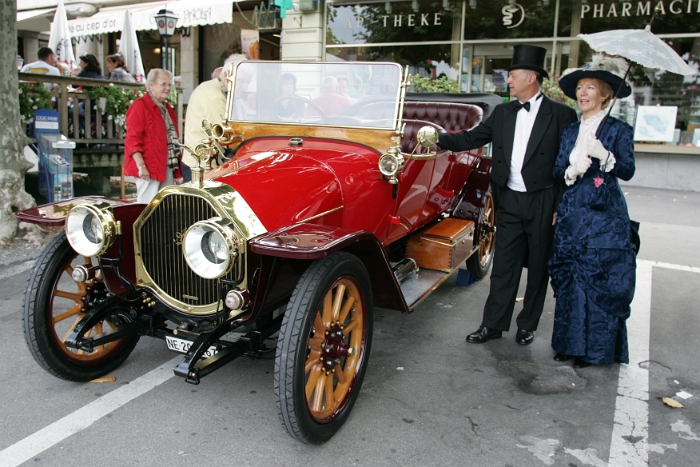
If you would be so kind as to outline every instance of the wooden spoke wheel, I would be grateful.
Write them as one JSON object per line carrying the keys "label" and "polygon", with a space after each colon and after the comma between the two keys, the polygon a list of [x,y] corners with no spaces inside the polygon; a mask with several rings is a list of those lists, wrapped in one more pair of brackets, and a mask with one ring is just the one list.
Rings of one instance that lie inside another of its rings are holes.
{"label": "wooden spoke wheel", "polygon": [[[89,352],[69,348],[63,343],[87,311],[107,299],[107,291],[99,271],[94,278],[85,283],[76,282],[72,277],[74,267],[80,264],[93,264],[95,259],[79,256],[68,244],[65,234],[61,233],[47,245],[31,273],[25,292],[23,322],[26,341],[33,356],[44,369],[61,378],[76,381],[88,381],[104,374],[119,366],[127,357],[138,341],[138,335],[102,345]],[[110,321],[100,322],[88,332],[86,337],[107,334],[117,327]]]}
{"label": "wooden spoke wheel", "polygon": [[478,251],[469,258],[467,262],[467,266],[469,270],[475,278],[480,279],[487,275],[493,260],[495,245],[495,205],[491,191],[489,190],[484,197],[484,203],[481,214],[479,224],[479,242]]}
{"label": "wooden spoke wheel", "polygon": [[361,354],[360,350],[363,342],[364,320],[360,294],[356,282],[346,278],[337,280],[326,294],[320,308],[317,312],[307,342],[307,357],[305,367],[305,394],[307,405],[313,419],[320,423],[332,420],[347,402],[358,366]]}
{"label": "wooden spoke wheel", "polygon": [[314,262],[299,281],[285,313],[278,341],[275,368],[275,390],[279,416],[287,431],[302,442],[320,444],[330,439],[346,420],[359,393],[369,354],[372,328],[371,289],[366,269],[360,260],[348,253],[338,253]]}

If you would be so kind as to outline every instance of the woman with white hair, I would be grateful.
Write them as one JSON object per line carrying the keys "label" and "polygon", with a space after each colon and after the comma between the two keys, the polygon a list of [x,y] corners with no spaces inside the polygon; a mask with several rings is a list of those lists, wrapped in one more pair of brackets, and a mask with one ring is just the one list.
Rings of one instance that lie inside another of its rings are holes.
{"label": "woman with white hair", "polygon": [[612,117],[604,118],[616,89],[620,98],[631,95],[631,86],[622,78],[626,64],[608,57],[595,56],[592,62],[578,69],[566,70],[559,83],[564,93],[577,101],[582,114],[581,121],[573,123],[563,131],[559,153],[553,171],[554,178],[568,186],[557,209],[553,253],[548,265],[556,300],[552,345],[556,354],[553,360],[562,362],[575,357],[574,368],[583,368],[592,364],[607,365],[615,362],[628,363],[626,320],[630,314],[630,304],[634,295],[637,245],[632,234],[635,224],[630,220],[625,200],[617,179],[630,180],[635,172],[633,133],[631,125]]}
{"label": "woman with white hair", "polygon": [[182,183],[180,162],[181,156],[176,122],[177,118],[174,110],[167,102],[173,82],[173,76],[169,71],[161,69],[152,69],[147,76],[146,84],[147,94],[133,101],[126,114],[125,160],[124,167],[125,176],[137,177],[137,203],[149,203],[163,186]]}

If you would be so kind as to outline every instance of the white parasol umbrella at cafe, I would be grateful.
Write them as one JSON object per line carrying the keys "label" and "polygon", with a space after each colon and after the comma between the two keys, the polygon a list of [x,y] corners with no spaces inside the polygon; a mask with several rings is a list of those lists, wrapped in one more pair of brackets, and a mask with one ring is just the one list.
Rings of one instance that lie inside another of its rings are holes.
{"label": "white parasol umbrella at cafe", "polygon": [[53,19],[51,26],[49,41],[48,45],[54,52],[58,61],[66,64],[72,69],[77,66],[75,55],[73,50],[66,12],[63,0],[60,0]]}
{"label": "white parasol umbrella at cafe", "polygon": [[127,68],[137,82],[145,82],[146,78],[137,37],[136,32],[132,24],[130,11],[126,8],[124,21],[118,53],[120,53],[124,59]]}

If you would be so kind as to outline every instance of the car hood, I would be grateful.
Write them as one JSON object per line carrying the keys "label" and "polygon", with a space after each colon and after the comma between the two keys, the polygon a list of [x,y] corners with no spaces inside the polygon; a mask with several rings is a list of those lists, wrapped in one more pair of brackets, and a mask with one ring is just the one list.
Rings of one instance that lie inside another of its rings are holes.
{"label": "car hood", "polygon": [[234,158],[208,173],[206,178],[227,184],[243,196],[268,231],[305,221],[311,221],[315,223],[342,226],[347,217],[348,202],[362,196],[348,196],[361,189],[364,180],[382,179],[377,167],[379,153],[363,145],[305,139],[302,146],[289,146],[289,138],[265,138],[248,142],[238,149]]}

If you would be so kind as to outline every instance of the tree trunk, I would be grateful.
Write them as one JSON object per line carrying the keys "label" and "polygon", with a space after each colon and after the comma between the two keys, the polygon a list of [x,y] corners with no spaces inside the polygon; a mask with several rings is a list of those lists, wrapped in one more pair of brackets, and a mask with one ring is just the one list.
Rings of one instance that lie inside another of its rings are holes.
{"label": "tree trunk", "polygon": [[23,154],[23,149],[26,139],[19,112],[18,87],[18,80],[16,62],[17,47],[16,28],[16,0],[0,0],[0,189],[0,241],[8,240],[18,234],[18,222],[14,215],[15,211],[29,208],[35,205],[33,198],[24,191],[24,175],[31,165],[25,158]]}

